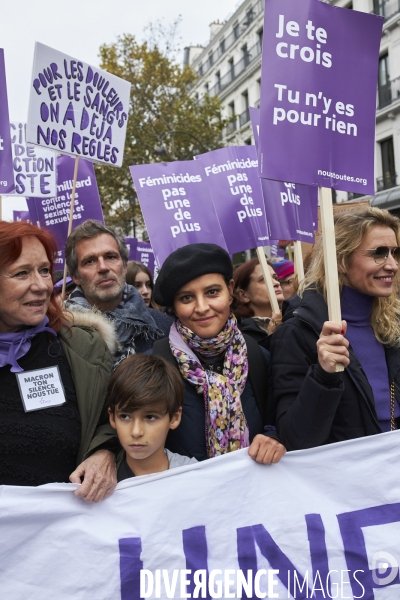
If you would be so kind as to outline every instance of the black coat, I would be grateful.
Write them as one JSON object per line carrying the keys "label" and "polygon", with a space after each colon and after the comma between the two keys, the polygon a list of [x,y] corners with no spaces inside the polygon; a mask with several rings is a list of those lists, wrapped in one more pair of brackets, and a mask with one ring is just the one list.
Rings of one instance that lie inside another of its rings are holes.
{"label": "black coat", "polygon": [[241,332],[246,334],[251,337],[258,343],[263,340],[268,336],[267,332],[262,329],[251,316],[247,318],[242,318],[238,319],[238,326]]}
{"label": "black coat", "polygon": [[[314,378],[315,368],[318,362],[316,345],[324,322],[328,320],[327,306],[322,296],[314,290],[307,290],[295,311],[284,317],[282,325],[273,334],[270,346],[271,355],[273,395],[277,413],[277,426],[279,438],[289,451],[319,446],[325,444],[381,433],[381,429],[377,418],[372,389],[362,368],[350,345],[350,363],[343,373],[337,375],[338,384],[333,387],[323,385]],[[394,381],[396,401],[400,400],[400,349],[386,346],[385,351],[390,381]]]}
{"label": "black coat", "polygon": [[[268,365],[262,350],[254,341],[245,335],[245,340],[248,348],[249,370],[249,375],[241,397],[241,401],[243,410],[249,430],[250,443],[257,434],[264,433],[264,424],[273,425],[270,421],[267,401],[268,393]],[[197,393],[196,388],[188,382],[184,380],[185,386],[184,400],[181,423],[178,428],[169,432],[165,446],[172,452],[195,458],[200,461],[208,459],[205,438],[205,410],[203,397]],[[173,356],[169,346],[169,341],[165,338],[155,342],[152,350],[152,354],[161,356],[172,363],[178,368],[178,364]],[[223,367],[223,359],[212,366],[214,370]],[[276,438],[276,432],[270,431],[264,435]]]}

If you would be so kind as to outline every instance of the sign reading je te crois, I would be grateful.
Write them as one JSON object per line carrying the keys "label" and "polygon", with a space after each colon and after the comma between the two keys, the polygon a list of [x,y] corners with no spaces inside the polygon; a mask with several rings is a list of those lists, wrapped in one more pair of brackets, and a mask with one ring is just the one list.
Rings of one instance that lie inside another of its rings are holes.
{"label": "sign reading je te crois", "polygon": [[329,187],[356,193],[374,194],[374,154],[377,74],[383,18],[365,13],[331,6],[318,0],[268,0],[265,5],[262,61],[259,172],[262,178]]}
{"label": "sign reading je te crois", "polygon": [[122,163],[129,107],[130,83],[99,69],[37,42],[35,49],[27,128],[27,141],[34,144],[42,145],[65,154],[82,157],[92,161],[121,167]]}

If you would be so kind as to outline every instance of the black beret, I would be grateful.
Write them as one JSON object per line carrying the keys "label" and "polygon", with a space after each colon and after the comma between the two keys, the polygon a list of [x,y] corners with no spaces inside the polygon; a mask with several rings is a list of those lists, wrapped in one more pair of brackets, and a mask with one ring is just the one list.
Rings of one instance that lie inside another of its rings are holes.
{"label": "black beret", "polygon": [[203,275],[211,273],[218,273],[230,280],[233,275],[233,266],[229,255],[224,249],[217,245],[208,243],[196,243],[187,245],[178,249],[167,257],[160,270],[154,288],[153,295],[155,302],[162,306],[172,307],[175,295],[180,288],[187,283]]}

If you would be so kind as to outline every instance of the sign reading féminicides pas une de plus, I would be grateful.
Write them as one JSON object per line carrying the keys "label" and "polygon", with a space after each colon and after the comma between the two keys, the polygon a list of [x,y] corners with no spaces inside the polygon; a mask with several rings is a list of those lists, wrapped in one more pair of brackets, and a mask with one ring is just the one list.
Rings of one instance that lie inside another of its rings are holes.
{"label": "sign reading f\u00e9minicides pas une de plus", "polygon": [[193,160],[130,166],[130,170],[143,214],[152,247],[157,264],[160,267],[166,258],[175,250],[185,245],[193,243],[214,243],[226,249],[226,244],[205,178],[204,169],[200,161]]}
{"label": "sign reading f\u00e9minicides pas une de plus", "polygon": [[120,167],[122,164],[129,106],[130,83],[113,75],[37,42],[35,48],[26,137],[28,142],[46,147],[67,154],[84,158],[96,162]]}
{"label": "sign reading f\u00e9minicides pas une de plus", "polygon": [[351,192],[374,194],[374,155],[377,75],[383,17],[331,6],[318,0],[267,0],[265,4],[262,67],[259,172],[262,178],[329,187]]}
{"label": "sign reading f\u00e9minicides pas une de plus", "polygon": [[269,239],[263,199],[258,170],[257,152],[254,146],[247,145],[245,146],[231,146],[219,149],[201,155],[196,158],[203,164],[205,177],[221,226],[229,252],[234,253],[253,248],[266,245]]}

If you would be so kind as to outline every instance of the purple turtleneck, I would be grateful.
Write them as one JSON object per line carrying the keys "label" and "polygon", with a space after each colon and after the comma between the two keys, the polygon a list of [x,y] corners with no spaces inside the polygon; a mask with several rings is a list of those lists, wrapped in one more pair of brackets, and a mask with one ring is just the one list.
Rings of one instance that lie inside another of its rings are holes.
{"label": "purple turtleneck", "polygon": [[[374,297],[367,295],[347,286],[343,286],[341,298],[342,318],[347,321],[347,330],[346,337],[349,341],[363,369],[372,388],[378,419],[383,432],[390,430],[390,385],[384,347],[376,338],[370,323],[370,319]],[[400,406],[396,401],[395,406],[395,417],[400,416]]]}

